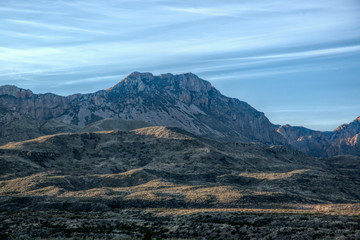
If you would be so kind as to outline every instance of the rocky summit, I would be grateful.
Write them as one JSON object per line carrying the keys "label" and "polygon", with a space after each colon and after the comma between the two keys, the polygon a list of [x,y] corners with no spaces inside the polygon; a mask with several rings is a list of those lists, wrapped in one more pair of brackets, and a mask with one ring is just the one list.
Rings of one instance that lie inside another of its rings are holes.
{"label": "rocky summit", "polygon": [[55,119],[67,124],[83,127],[96,121],[107,118],[119,118],[127,120],[141,120],[156,125],[172,127],[178,127],[197,135],[226,140],[232,140],[255,141],[270,144],[285,144],[286,140],[275,130],[270,122],[263,113],[256,110],[248,104],[237,99],[224,96],[208,82],[191,73],[175,75],[169,74],[163,74],[156,76],[150,73],[144,73],[134,72],[113,87],[108,89],[88,94],[76,94],[65,97],[52,94],[35,94],[28,90],[21,89],[14,86],[4,86],[0,88],[0,104],[1,112],[0,121],[4,124],[14,119],[13,115],[20,114],[35,120],[46,120]]}

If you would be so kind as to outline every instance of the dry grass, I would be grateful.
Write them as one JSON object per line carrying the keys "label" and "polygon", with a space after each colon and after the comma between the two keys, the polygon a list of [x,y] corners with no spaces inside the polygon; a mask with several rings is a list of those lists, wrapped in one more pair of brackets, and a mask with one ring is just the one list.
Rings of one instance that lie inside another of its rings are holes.
{"label": "dry grass", "polygon": [[186,135],[173,131],[166,127],[162,126],[157,126],[155,127],[149,127],[133,130],[136,134],[143,135],[152,136],[156,138],[173,139],[194,139]]}
{"label": "dry grass", "polygon": [[[57,134],[47,135],[32,139],[18,142],[10,142],[4,145],[0,146],[0,149],[16,149],[20,148],[25,145],[32,144],[41,144],[47,142],[49,139],[60,136],[73,136],[83,134],[90,134],[88,133],[59,133]],[[93,132],[96,134],[108,134],[116,132],[116,130],[112,130],[110,131],[101,131]]]}
{"label": "dry grass", "polygon": [[39,137],[37,138],[24,141],[18,142],[11,142],[7,144],[0,146],[0,149],[16,149],[25,144],[32,143],[43,143],[49,139],[54,137],[57,136],[65,135],[69,135],[72,133],[61,133],[57,134],[49,135]]}
{"label": "dry grass", "polygon": [[26,177],[0,181],[0,195],[17,196],[45,196],[63,198],[102,198],[107,199],[115,197],[125,200],[164,201],[162,200],[176,200],[191,203],[204,203],[209,202],[223,204],[235,204],[240,201],[245,196],[271,196],[277,192],[271,192],[253,191],[249,189],[243,190],[230,186],[217,186],[195,185],[176,184],[158,179],[152,180],[145,183],[133,186],[115,187],[117,186],[102,186],[101,181],[106,180],[111,181],[111,185],[118,183],[120,184],[128,178],[134,178],[134,174],[143,170],[140,168],[117,174],[90,175],[77,178],[76,181],[92,183],[97,180],[100,183],[88,189],[75,189],[69,180],[72,176],[62,175],[51,176],[44,173],[36,174]]}
{"label": "dry grass", "polygon": [[289,213],[293,214],[296,213],[311,213],[311,211],[310,210],[288,209],[283,209],[277,208],[271,209],[249,208],[199,208],[187,209],[175,208],[167,209],[163,208],[165,209],[147,209],[144,211],[155,213],[160,216],[177,215],[186,215],[200,213],[282,213],[280,214]]}
{"label": "dry grass", "polygon": [[143,212],[149,212],[154,213],[160,216],[175,215],[186,215],[198,213],[250,213],[273,214],[312,214],[316,215],[320,214],[329,215],[359,216],[360,216],[360,204],[313,204],[301,205],[295,204],[293,205],[283,205],[287,208],[282,208],[278,206],[273,208],[197,208],[187,209],[177,208],[147,209]]}
{"label": "dry grass", "polygon": [[238,201],[238,200],[244,196],[240,192],[240,191],[232,187],[226,186],[220,186],[218,187],[208,187],[188,190],[184,193],[185,195],[186,200],[190,202],[205,202],[208,200],[216,199],[217,202],[222,203],[229,203]]}
{"label": "dry grass", "polygon": [[120,176],[126,176],[130,177],[134,174],[143,170],[143,168],[136,168],[138,169],[133,169],[128,171],[116,174],[107,174],[95,175],[93,176],[97,176],[105,178],[116,178]]}
{"label": "dry grass", "polygon": [[135,192],[127,195],[127,196],[124,197],[124,200],[138,200],[155,201],[159,201],[172,200],[172,197],[166,196],[161,196],[157,193],[146,191],[138,191],[140,192]]}
{"label": "dry grass", "polygon": [[239,176],[251,178],[260,179],[275,180],[280,179],[289,178],[296,174],[300,174],[311,170],[307,169],[299,169],[301,170],[296,170],[288,172],[282,173],[247,173],[249,172],[240,173]]}
{"label": "dry grass", "polygon": [[316,212],[321,213],[329,214],[334,215],[356,215],[360,216],[360,205],[359,203],[357,204],[328,204],[308,205],[304,205],[305,208],[308,208]]}

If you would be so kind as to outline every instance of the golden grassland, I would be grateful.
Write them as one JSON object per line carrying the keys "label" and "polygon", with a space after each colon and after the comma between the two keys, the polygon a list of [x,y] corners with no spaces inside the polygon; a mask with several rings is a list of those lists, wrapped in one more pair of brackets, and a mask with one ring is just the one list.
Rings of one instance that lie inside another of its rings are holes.
{"label": "golden grassland", "polygon": [[309,169],[298,169],[300,170],[289,171],[291,172],[277,173],[263,173],[265,172],[257,173],[252,173],[244,172],[239,174],[239,176],[251,178],[260,179],[274,180],[279,179],[289,178],[296,174],[300,174],[311,170]]}

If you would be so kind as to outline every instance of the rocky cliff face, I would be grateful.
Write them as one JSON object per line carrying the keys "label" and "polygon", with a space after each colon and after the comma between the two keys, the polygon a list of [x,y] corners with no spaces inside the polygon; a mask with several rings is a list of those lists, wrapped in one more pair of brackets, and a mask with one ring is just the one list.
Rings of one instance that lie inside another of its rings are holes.
{"label": "rocky cliff face", "polygon": [[360,117],[359,117],[349,124],[344,124],[340,126],[332,132],[326,132],[314,131],[306,128],[300,127],[293,127],[289,125],[285,125],[277,127],[277,131],[287,139],[290,145],[299,150],[314,156],[322,157],[326,157],[338,155],[344,155],[348,154],[353,155],[360,155]]}
{"label": "rocky cliff face", "polygon": [[55,119],[82,127],[104,118],[114,118],[142,120],[153,124],[181,128],[198,135],[220,139],[234,139],[246,141],[258,141],[269,144],[285,144],[286,140],[277,132],[263,113],[257,111],[248,104],[237,99],[225,97],[208,82],[191,73],[175,75],[165,74],[155,76],[150,73],[140,73],[136,72],[131,74],[112,88],[89,94],[79,94],[63,97],[52,94],[34,94],[29,90],[20,89],[13,86],[5,86],[0,88],[0,106],[2,114],[0,121],[6,122],[5,116],[10,112],[16,112],[34,119],[43,120]]}
{"label": "rocky cliff face", "polygon": [[335,129],[330,136],[330,140],[333,142],[332,147],[332,148],[328,150],[328,155],[340,155],[347,154],[356,155],[360,155],[360,116],[353,121],[349,124],[344,124]]}

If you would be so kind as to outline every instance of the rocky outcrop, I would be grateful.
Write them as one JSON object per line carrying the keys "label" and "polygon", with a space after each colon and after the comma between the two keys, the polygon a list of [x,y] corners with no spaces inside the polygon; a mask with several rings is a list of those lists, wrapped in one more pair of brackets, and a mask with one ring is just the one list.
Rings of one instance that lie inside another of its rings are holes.
{"label": "rocky outcrop", "polygon": [[77,94],[65,97],[49,94],[34,94],[29,90],[20,89],[13,86],[5,86],[0,88],[0,107],[3,112],[13,111],[35,119],[43,120],[56,119],[68,124],[72,124],[82,127],[99,120],[107,118],[119,118],[129,120],[140,120],[154,124],[172,127],[178,127],[198,135],[220,139],[233,139],[245,141],[257,141],[269,144],[285,144],[286,140],[277,132],[264,114],[254,109],[248,104],[237,99],[225,97],[208,82],[191,73],[175,75],[169,74],[162,74],[156,77],[150,73],[142,73],[134,72],[112,88],[89,94]]}
{"label": "rocky outcrop", "polygon": [[332,141],[332,148],[328,150],[328,155],[332,156],[333,155],[342,155],[347,154],[356,155],[360,155],[360,116],[353,121],[349,124],[344,124],[335,129],[330,136],[330,140]]}
{"label": "rocky outcrop", "polygon": [[311,130],[303,127],[294,127],[289,125],[285,125],[277,127],[277,131],[288,140],[289,144],[295,148],[301,151],[309,154],[313,156],[322,157],[326,157],[338,155],[344,155],[348,154],[353,155],[360,155],[360,117],[359,117],[349,124],[344,124],[340,126],[332,132],[324,132]]}

